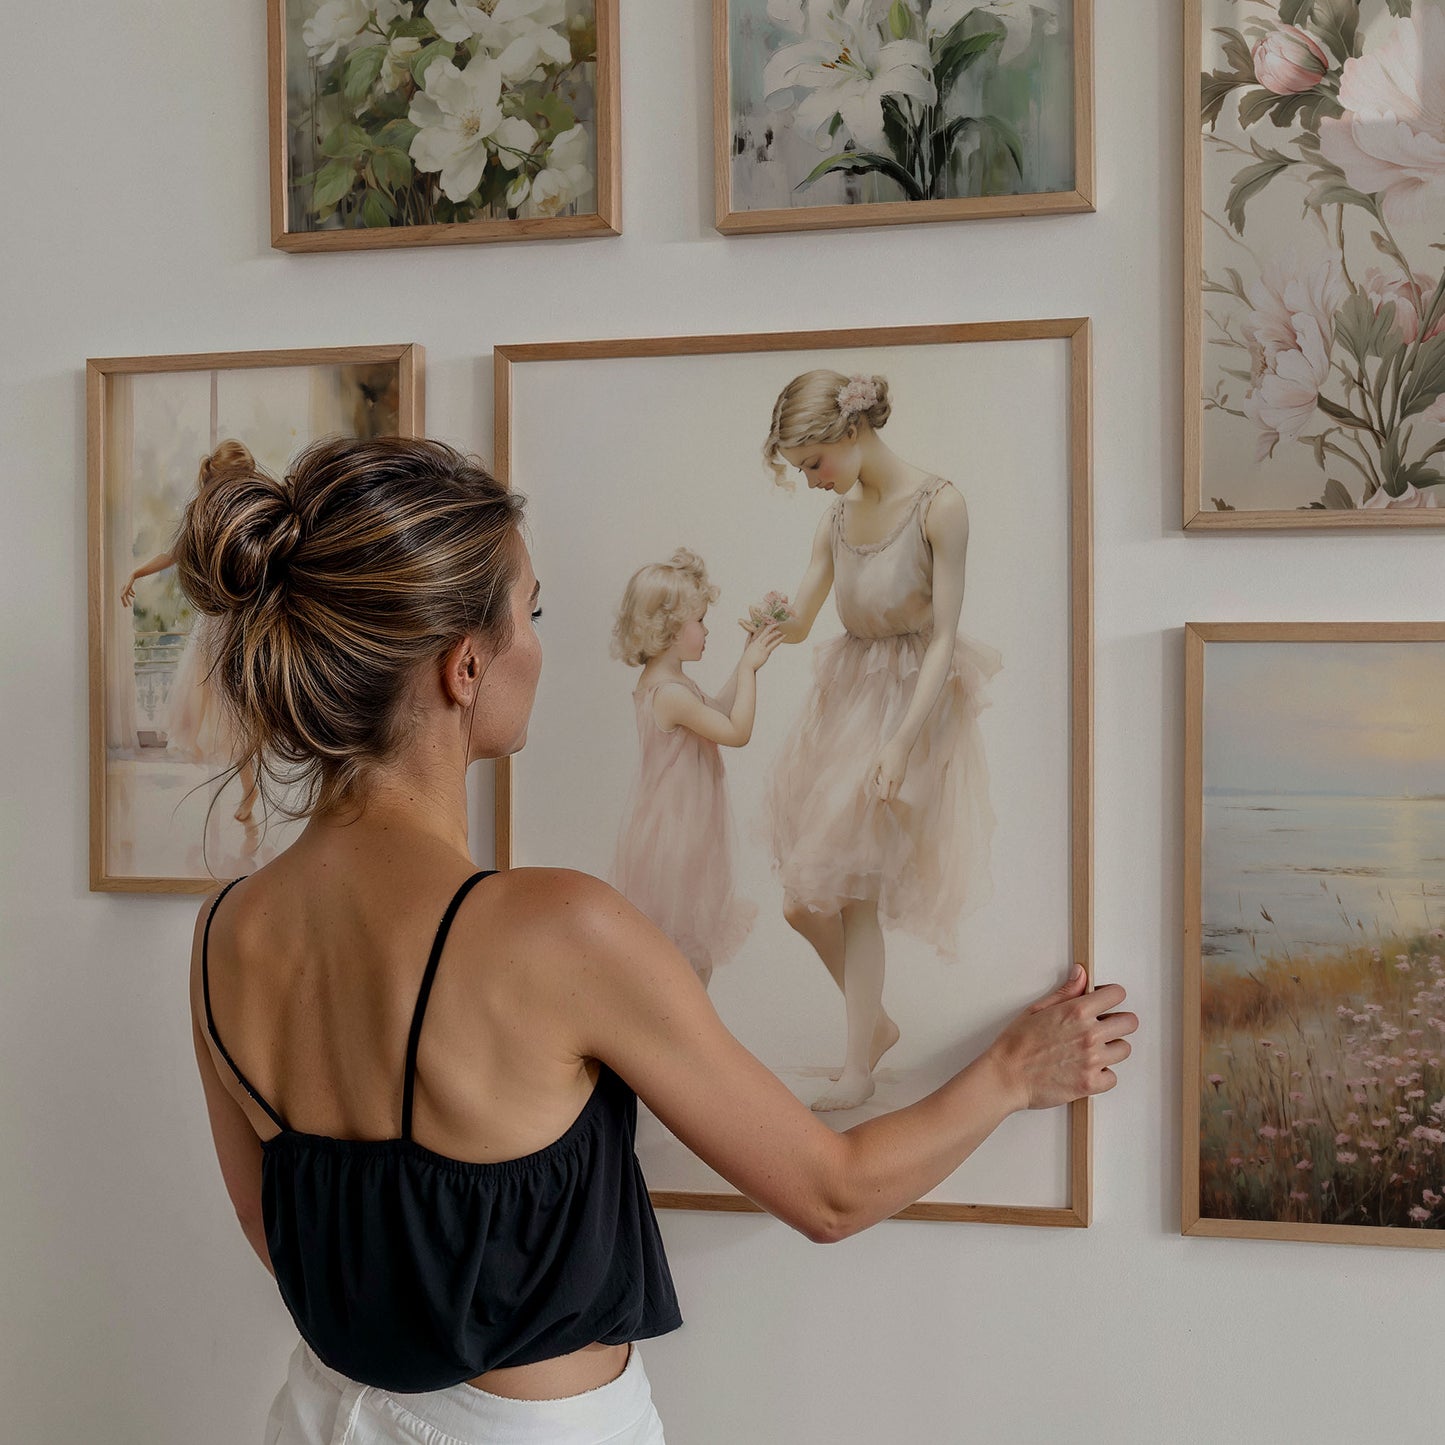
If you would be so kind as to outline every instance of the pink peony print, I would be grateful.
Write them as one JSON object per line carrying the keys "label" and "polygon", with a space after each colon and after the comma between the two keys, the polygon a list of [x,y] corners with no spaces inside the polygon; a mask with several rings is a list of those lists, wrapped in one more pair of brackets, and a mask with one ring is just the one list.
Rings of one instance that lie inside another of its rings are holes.
{"label": "pink peony print", "polygon": [[1349,185],[1366,194],[1379,195],[1382,213],[1389,224],[1426,221],[1445,194],[1445,12],[1435,5],[1414,5],[1411,17],[1394,24],[1388,38],[1362,56],[1346,60],[1341,77],[1339,99],[1346,113],[1343,117],[1324,119],[1319,127],[1322,157],[1342,170]]}
{"label": "pink peony print", "polygon": [[1311,89],[1330,69],[1329,56],[1315,39],[1296,26],[1286,24],[1271,32],[1256,43],[1251,52],[1256,78],[1262,86],[1276,95],[1291,95]]}

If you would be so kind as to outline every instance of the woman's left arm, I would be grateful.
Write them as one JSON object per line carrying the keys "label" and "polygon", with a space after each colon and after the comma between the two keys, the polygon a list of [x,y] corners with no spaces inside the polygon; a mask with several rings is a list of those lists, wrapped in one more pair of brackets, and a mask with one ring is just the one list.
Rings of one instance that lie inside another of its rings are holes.
{"label": "woman's left arm", "polygon": [[941,693],[950,670],[964,596],[969,523],[966,499],[950,485],[941,488],[929,502],[923,530],[933,555],[932,597],[933,633],[926,648],[911,703],[897,729],[881,750],[875,781],[880,797],[886,800],[896,797],[906,771],[908,757]]}
{"label": "woman's left arm", "polygon": [[191,975],[191,1010],[193,1043],[214,1143],[224,1183],[244,1235],[265,1268],[275,1277],[265,1237],[261,1199],[261,1144],[247,1116],[225,1087],[211,1052],[204,1025],[204,1002],[200,960],[202,931],[214,894],[206,899],[198,915],[193,944]]}

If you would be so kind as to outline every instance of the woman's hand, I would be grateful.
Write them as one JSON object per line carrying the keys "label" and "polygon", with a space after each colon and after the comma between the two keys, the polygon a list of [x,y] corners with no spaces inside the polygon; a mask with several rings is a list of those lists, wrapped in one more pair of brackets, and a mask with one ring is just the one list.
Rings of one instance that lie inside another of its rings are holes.
{"label": "woman's hand", "polygon": [[133,572],[121,593],[120,600],[122,605],[128,607],[132,604],[135,593],[135,583],[137,574]]}
{"label": "woman's hand", "polygon": [[910,751],[895,740],[885,745],[878,755],[871,781],[878,797],[885,802],[897,797],[906,773]]}
{"label": "woman's hand", "polygon": [[1047,1108],[1111,1090],[1117,1082],[1113,1067],[1131,1055],[1131,1047],[1124,1036],[1138,1029],[1138,1018],[1129,1012],[1112,1012],[1125,998],[1125,990],[1117,984],[1102,985],[1090,993],[1085,992],[1087,980],[1083,968],[1079,966],[1064,985],[1035,1002],[1005,1028],[988,1050],[1007,1081],[1018,1108]]}
{"label": "woman's hand", "polygon": [[741,666],[754,673],[762,667],[782,640],[782,636],[779,624],[771,623],[751,635],[742,653]]}

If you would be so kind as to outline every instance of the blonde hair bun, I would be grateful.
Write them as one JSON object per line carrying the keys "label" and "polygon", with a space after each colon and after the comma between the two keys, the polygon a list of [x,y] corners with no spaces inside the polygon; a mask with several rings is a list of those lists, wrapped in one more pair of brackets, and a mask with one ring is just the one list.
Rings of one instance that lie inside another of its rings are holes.
{"label": "blonde hair bun", "polygon": [[825,367],[797,375],[785,386],[775,402],[770,430],[761,452],[777,484],[791,490],[794,485],[781,451],[814,443],[827,444],[841,440],[854,423],[863,419],[875,430],[885,426],[891,415],[890,389],[886,376],[857,374],[850,376]]}

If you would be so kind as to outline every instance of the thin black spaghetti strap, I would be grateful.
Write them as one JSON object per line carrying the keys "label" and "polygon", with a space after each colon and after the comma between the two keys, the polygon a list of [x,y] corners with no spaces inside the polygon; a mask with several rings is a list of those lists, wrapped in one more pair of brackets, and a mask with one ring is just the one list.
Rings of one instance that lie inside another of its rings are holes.
{"label": "thin black spaghetti strap", "polygon": [[480,880],[493,874],[497,870],[484,870],[476,873],[463,882],[453,897],[439,925],[420,987],[409,1034],[404,1075],[401,1131],[403,1139],[411,1139],[414,1083],[417,1053],[424,1014],[435,974],[448,933],[458,909],[469,892]]}
{"label": "thin black spaghetti strap", "polygon": [[208,958],[209,931],[215,912],[221,901],[235,884],[241,881],[245,874],[225,886],[217,895],[208,914],[203,934],[203,991],[208,1031],[217,1048],[244,1088],[280,1129],[287,1129],[284,1121],[252,1085],[238,1067],[220,1039],[214,1024],[209,985]]}

